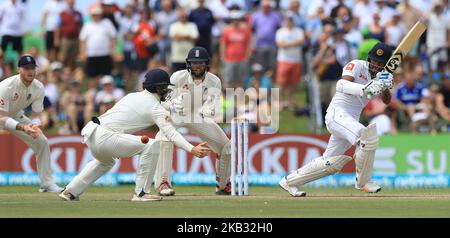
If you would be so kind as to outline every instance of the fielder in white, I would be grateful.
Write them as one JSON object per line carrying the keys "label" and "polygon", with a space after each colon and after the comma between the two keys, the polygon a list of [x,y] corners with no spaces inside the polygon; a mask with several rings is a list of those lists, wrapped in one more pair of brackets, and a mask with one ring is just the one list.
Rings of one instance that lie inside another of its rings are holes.
{"label": "fielder in white", "polygon": [[155,69],[147,72],[143,85],[144,91],[131,93],[124,97],[105,113],[97,118],[95,117],[83,128],[81,134],[95,159],[89,162],[81,172],[70,182],[59,196],[66,201],[76,201],[85,190],[101,176],[112,168],[117,158],[131,157],[140,153],[139,165],[137,170],[135,190],[132,201],[157,201],[163,198],[149,194],[159,156],[160,142],[154,139],[150,139],[146,136],[136,136],[131,134],[156,124],[164,136],[181,148],[200,158],[206,156],[210,150],[204,142],[195,147],[185,140],[175,129],[170,122],[170,116],[161,104],[170,94],[168,87],[170,83],[169,75],[161,69]]}
{"label": "fielder in white", "polygon": [[[177,118],[180,116],[187,120],[172,121],[175,127],[185,127],[192,131],[204,141],[208,143],[209,147],[217,154],[219,158],[216,162],[216,195],[231,195],[230,172],[231,169],[230,164],[231,154],[230,141],[224,132],[215,122],[212,118],[215,114],[215,109],[219,104],[221,89],[221,80],[213,74],[208,72],[210,60],[209,54],[205,48],[201,47],[193,47],[189,52],[186,61],[187,69],[178,71],[172,74],[170,83],[174,84],[174,94],[172,99],[163,105]],[[156,138],[161,140],[161,149],[159,162],[157,167],[156,176],[155,187],[160,195],[165,196],[171,196],[176,194],[171,185],[171,177],[173,157],[173,143],[168,140],[159,132]]]}
{"label": "fielder in white", "polygon": [[367,61],[361,60],[354,60],[350,62],[344,67],[342,77],[337,83],[336,88],[336,93],[329,106],[325,118],[325,122],[328,130],[331,134],[328,145],[323,155],[285,177],[278,184],[293,196],[306,196],[305,191],[300,191],[300,187],[307,183],[329,175],[335,174],[341,170],[345,164],[352,160],[352,157],[343,154],[354,144],[356,148],[354,156],[356,167],[356,181],[355,188],[370,193],[375,193],[381,190],[381,187],[371,181],[371,174],[374,161],[374,157],[378,142],[378,137],[375,123],[366,127],[359,123],[359,118],[363,109],[367,104],[371,96],[381,95],[382,100],[386,104],[390,103],[391,97],[390,90],[393,85],[393,78],[392,74],[382,71],[384,66],[392,54],[392,49],[387,45],[383,43],[377,43],[369,53]]}
{"label": "fielder in white", "polygon": [[[0,130],[5,129],[25,142],[33,151],[36,155],[37,161],[37,172],[39,176],[41,185],[40,186],[39,192],[61,192],[63,189],[56,185],[54,181],[53,174],[50,164],[50,150],[48,140],[39,128],[40,123],[39,116],[43,110],[44,90],[43,84],[35,78],[37,65],[34,58],[28,55],[25,55],[20,58],[18,65],[19,69],[19,74],[10,77],[0,82]],[[24,109],[31,105],[32,107],[32,112],[33,121],[24,115]]]}

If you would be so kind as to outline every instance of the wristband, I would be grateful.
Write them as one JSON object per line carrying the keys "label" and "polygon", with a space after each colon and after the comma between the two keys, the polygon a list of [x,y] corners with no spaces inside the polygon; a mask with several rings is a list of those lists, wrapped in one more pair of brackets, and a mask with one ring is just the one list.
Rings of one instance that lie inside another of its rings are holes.
{"label": "wristband", "polygon": [[16,128],[19,123],[19,122],[15,120],[12,118],[8,118],[5,123],[5,128],[6,128],[10,130],[16,130]]}

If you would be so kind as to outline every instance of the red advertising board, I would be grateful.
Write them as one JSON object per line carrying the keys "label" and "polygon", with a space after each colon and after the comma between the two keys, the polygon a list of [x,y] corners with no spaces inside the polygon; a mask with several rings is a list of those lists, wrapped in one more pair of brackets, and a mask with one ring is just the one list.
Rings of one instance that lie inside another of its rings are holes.
{"label": "red advertising board", "polygon": [[[298,168],[313,159],[321,155],[325,150],[329,136],[325,135],[293,134],[279,134],[269,135],[251,134],[249,138],[249,145],[250,173],[284,173]],[[51,149],[51,159],[54,172],[78,172],[92,157],[86,145],[82,144],[80,136],[55,136],[49,135],[48,137]],[[36,166],[34,153],[19,139],[7,133],[0,133],[0,172],[30,172],[35,171]],[[196,158],[182,150],[177,148],[174,152],[174,161],[173,165],[176,172],[191,172],[200,173],[205,172],[210,173],[214,173],[215,155],[201,159]],[[119,160],[113,168],[113,172],[134,172],[138,162],[137,157],[131,159],[123,158]],[[192,135],[185,135],[188,141],[194,144],[198,144],[201,140],[197,137]],[[345,166],[342,172],[354,172],[354,163],[352,162]],[[148,136],[154,137],[154,133]],[[352,150],[347,153],[351,155]]]}

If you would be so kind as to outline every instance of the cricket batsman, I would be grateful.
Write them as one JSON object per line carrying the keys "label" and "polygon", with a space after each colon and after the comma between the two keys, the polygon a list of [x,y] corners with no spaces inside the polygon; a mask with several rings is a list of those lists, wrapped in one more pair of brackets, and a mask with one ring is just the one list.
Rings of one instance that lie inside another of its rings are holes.
{"label": "cricket batsman", "polygon": [[377,43],[369,52],[367,61],[361,60],[354,60],[348,63],[343,69],[342,78],[336,83],[336,92],[327,110],[325,118],[326,127],[331,134],[326,150],[321,157],[316,158],[309,163],[283,178],[278,184],[290,194],[295,197],[306,196],[305,192],[300,190],[300,187],[307,183],[338,172],[342,169],[345,164],[353,158],[344,154],[352,145],[356,146],[354,157],[356,166],[356,181],[355,188],[370,193],[375,193],[381,190],[380,186],[371,181],[371,173],[374,161],[374,157],[378,144],[378,137],[375,123],[366,127],[359,123],[359,118],[363,109],[367,104],[371,96],[375,96],[381,94],[382,101],[386,104],[390,103],[391,97],[390,90],[393,86],[393,75],[382,70],[392,54],[392,48],[383,43]]}
{"label": "cricket batsman", "polygon": [[146,73],[143,85],[144,90],[140,92],[130,93],[117,102],[114,106],[101,116],[93,118],[82,130],[81,134],[95,159],[89,162],[85,167],[66,187],[59,197],[66,201],[76,201],[85,190],[101,176],[110,170],[118,158],[130,157],[139,154],[139,163],[136,175],[136,182],[134,194],[131,201],[143,202],[150,201],[160,201],[161,197],[149,194],[151,189],[160,149],[160,142],[154,139],[150,139],[146,136],[136,136],[131,134],[156,124],[159,128],[162,135],[177,146],[201,158],[207,155],[210,150],[204,142],[194,147],[179,134],[170,122],[170,114],[161,106],[161,101],[165,101],[170,94],[168,87],[170,83],[169,75],[161,69],[153,69]]}
{"label": "cricket batsman", "polygon": [[[203,141],[207,142],[209,146],[219,157],[216,163],[216,195],[231,195],[231,185],[229,181],[231,169],[230,164],[231,154],[230,141],[224,132],[215,122],[212,118],[215,114],[217,106],[220,102],[221,84],[221,80],[215,75],[209,72],[210,57],[206,49],[202,47],[193,47],[188,53],[186,61],[187,69],[178,71],[172,74],[170,81],[174,86],[174,93],[173,98],[163,105],[176,117],[185,115],[191,119],[190,121],[177,122],[173,120],[174,127],[185,127],[200,137]],[[176,194],[171,185],[171,176],[173,157],[173,143],[165,137],[162,133],[157,133],[156,138],[161,140],[161,151],[156,173],[155,187],[161,196],[171,196]],[[195,122],[197,117],[201,117],[201,122]]]}
{"label": "cricket batsman", "polygon": [[[52,192],[57,193],[62,191],[62,188],[56,185],[54,181],[53,174],[50,163],[50,150],[48,140],[39,127],[41,123],[39,117],[44,108],[43,105],[44,95],[44,85],[35,78],[37,65],[35,59],[29,55],[24,55],[19,59],[18,66],[19,74],[10,77],[0,82],[0,130],[5,129],[26,143],[33,151],[36,155],[37,161],[37,170],[40,180],[40,185],[39,192]],[[24,109],[31,105],[32,111],[32,120],[24,115]]]}

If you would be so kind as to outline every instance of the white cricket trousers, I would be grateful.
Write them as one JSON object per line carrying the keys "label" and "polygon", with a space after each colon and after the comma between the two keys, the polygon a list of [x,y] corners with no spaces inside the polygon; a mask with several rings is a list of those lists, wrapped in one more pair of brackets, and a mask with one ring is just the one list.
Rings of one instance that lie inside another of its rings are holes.
{"label": "white cricket trousers", "polygon": [[135,193],[138,194],[143,191],[150,194],[151,185],[155,171],[159,154],[159,141],[152,139],[145,145],[141,140],[141,136],[137,136],[129,134],[123,134],[111,131],[102,126],[98,126],[90,136],[86,143],[95,159],[89,162],[83,169],[65,188],[75,196],[80,196],[87,188],[90,185],[107,172],[114,166],[116,158],[120,158],[131,157],[135,155],[140,154],[138,169],[136,175],[136,182]]}
{"label": "white cricket trousers", "polygon": [[[212,118],[204,118],[204,123],[183,123],[173,124],[175,128],[185,127],[189,129],[189,131],[200,137],[202,141],[207,142],[209,147],[216,153],[220,155],[219,163],[216,166],[216,172],[223,182],[223,184],[218,185],[221,187],[225,186],[228,178],[229,178],[229,164],[231,153],[229,143],[230,145],[230,140],[224,132]],[[164,177],[165,178],[171,183],[170,179],[171,175],[173,158],[172,156],[173,150],[173,144],[171,144],[167,154],[161,153],[160,155],[164,158],[160,158],[157,169],[156,176],[155,186],[158,187]],[[155,138],[165,143],[169,140],[159,131]]]}
{"label": "white cricket trousers", "polygon": [[331,134],[327,147],[323,155],[323,158],[328,158],[334,156],[344,155],[347,150],[358,141],[361,135],[361,131],[365,128],[360,122],[359,124],[358,118],[355,118],[343,110],[338,108],[329,108],[325,117],[325,123],[328,130]]}
{"label": "white cricket trousers", "polygon": [[[36,155],[37,161],[36,166],[37,164],[37,172],[40,179],[41,187],[48,187],[54,184],[53,172],[51,168],[50,154],[50,150],[48,140],[44,135],[41,135],[35,139],[34,139],[29,135],[22,131],[15,130],[11,130],[4,128],[11,133],[16,136],[29,146],[33,151]],[[15,120],[23,124],[31,124],[31,120],[24,115],[20,115],[22,116],[14,117]]]}

